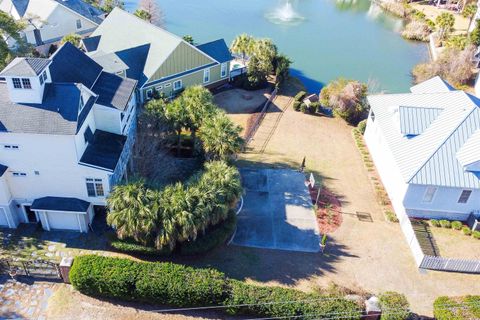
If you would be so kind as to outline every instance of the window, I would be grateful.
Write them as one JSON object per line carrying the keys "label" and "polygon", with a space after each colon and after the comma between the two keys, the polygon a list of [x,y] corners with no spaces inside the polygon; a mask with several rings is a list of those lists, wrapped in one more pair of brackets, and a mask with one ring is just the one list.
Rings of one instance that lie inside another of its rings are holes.
{"label": "window", "polygon": [[171,83],[167,83],[163,86],[166,88],[171,86]]}
{"label": "window", "polygon": [[146,99],[149,100],[151,99],[153,95],[153,91],[152,89],[148,89],[147,91],[146,89]]}
{"label": "window", "polygon": [[39,77],[40,85],[43,85],[44,82],[43,77],[42,75]]}
{"label": "window", "polygon": [[0,83],[5,83],[6,82],[6,78],[4,77],[0,77]]}
{"label": "window", "polygon": [[371,111],[370,116],[370,117],[373,123],[375,120],[375,115],[373,111]]}
{"label": "window", "polygon": [[22,78],[22,84],[24,89],[29,89],[33,88],[31,86],[30,79],[26,78]]}
{"label": "window", "polygon": [[210,69],[205,69],[204,72],[203,81],[204,83],[208,83],[210,80]]}
{"label": "window", "polygon": [[176,80],[178,81],[174,81],[173,84],[173,88],[174,90],[178,90],[182,89],[183,86],[182,81],[183,80]]}
{"label": "window", "polygon": [[227,63],[222,63],[221,66],[221,76],[222,78],[226,77],[227,73]]}
{"label": "window", "polygon": [[43,76],[43,80],[46,81],[47,79],[47,73],[45,70],[42,75]]}
{"label": "window", "polygon": [[89,126],[88,125],[84,133],[84,140],[86,144],[89,143],[91,143],[93,139],[93,134]]}
{"label": "window", "polygon": [[12,78],[13,85],[15,89],[21,89],[22,87],[21,82],[19,78]]}
{"label": "window", "polygon": [[12,172],[12,175],[15,177],[26,177],[26,173],[22,172]]}
{"label": "window", "polygon": [[104,192],[102,179],[86,178],[86,183],[87,193],[89,197],[102,197],[104,196]]}
{"label": "window", "polygon": [[19,146],[17,145],[4,145],[4,149],[9,150],[18,150],[19,148]]}
{"label": "window", "polygon": [[161,86],[162,85],[158,86],[155,88],[157,91],[160,91],[164,88]]}
{"label": "window", "polygon": [[423,201],[422,202],[426,203],[430,203],[432,202],[437,190],[437,188],[436,187],[428,186],[423,197]]}
{"label": "window", "polygon": [[472,190],[463,190],[458,200],[458,203],[464,204],[467,203],[472,192]]}
{"label": "window", "polygon": [[76,20],[76,27],[77,29],[81,29],[82,27],[82,23],[80,19]]}
{"label": "window", "polygon": [[36,175],[40,175],[40,172],[38,171],[34,171],[35,176]]}

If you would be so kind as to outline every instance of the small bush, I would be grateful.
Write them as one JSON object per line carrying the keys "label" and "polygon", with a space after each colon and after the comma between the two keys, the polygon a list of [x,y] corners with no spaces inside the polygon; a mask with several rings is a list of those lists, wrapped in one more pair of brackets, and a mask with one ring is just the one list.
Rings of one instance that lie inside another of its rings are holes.
{"label": "small bush", "polygon": [[300,106],[300,111],[304,113],[306,113],[308,109],[306,104],[302,102]]}
{"label": "small bush", "polygon": [[472,236],[476,239],[480,239],[480,231],[473,231],[472,234]]}
{"label": "small bush", "polygon": [[386,292],[379,295],[379,300],[381,308],[383,311],[381,317],[382,320],[404,320],[410,317],[409,305],[408,301],[404,295],[394,292]]}
{"label": "small bush", "polygon": [[320,113],[321,111],[321,106],[320,102],[311,102],[310,107],[311,108],[313,109],[313,113]]}
{"label": "small bush", "polygon": [[294,101],[293,104],[293,109],[296,111],[300,111],[300,105],[303,103],[299,101]]}
{"label": "small bush", "polygon": [[300,91],[295,95],[294,100],[297,101],[302,102],[302,101],[305,97],[308,94],[304,91]]}
{"label": "small bush", "polygon": [[473,233],[472,232],[471,230],[468,226],[464,226],[462,229],[463,234],[469,236]]}
{"label": "small bush", "polygon": [[359,132],[363,135],[364,134],[366,129],[367,121],[365,118],[364,120],[360,121],[357,126],[358,132]]}
{"label": "small bush", "polygon": [[227,242],[234,232],[236,227],[236,214],[232,209],[229,213],[229,217],[222,223],[216,226],[212,229],[207,231],[205,235],[199,237],[194,241],[186,242],[181,244],[180,254],[185,255],[191,255],[202,254],[212,250],[217,247]]}
{"label": "small bush", "polygon": [[110,240],[110,245],[114,250],[128,254],[141,255],[167,256],[171,255],[173,251],[168,248],[164,248],[159,250],[151,246],[147,246],[137,243],[133,240],[129,239],[122,240],[113,235]]}
{"label": "small bush", "polygon": [[462,222],[458,221],[453,221],[451,224],[452,228],[456,230],[461,230],[463,226]]}
{"label": "small bush", "polygon": [[390,222],[393,222],[398,223],[399,221],[395,213],[391,211],[385,211],[385,215],[386,219]]}
{"label": "small bush", "polygon": [[438,220],[432,219],[429,222],[430,226],[435,227],[441,227],[440,222]]}
{"label": "small bush", "polygon": [[435,319],[440,320],[459,320],[480,319],[480,296],[468,296],[451,298],[449,297],[443,296],[437,298],[434,302],[433,306]]}
{"label": "small bush", "polygon": [[440,220],[439,222],[442,228],[447,228],[447,229],[451,228],[451,222],[447,220]]}
{"label": "small bush", "polygon": [[[239,281],[232,280],[231,283],[232,290],[230,298],[224,303],[227,305],[243,305],[236,307],[232,307],[227,310],[230,314],[248,315],[264,317],[284,317],[289,316],[299,318],[303,315],[315,315],[317,319],[329,317],[332,314],[342,314],[343,317],[351,319],[360,319],[361,312],[355,302],[343,298],[323,300],[321,295],[313,293],[306,293],[293,289],[277,287],[270,287],[247,284]],[[292,304],[291,301],[299,301]]]}

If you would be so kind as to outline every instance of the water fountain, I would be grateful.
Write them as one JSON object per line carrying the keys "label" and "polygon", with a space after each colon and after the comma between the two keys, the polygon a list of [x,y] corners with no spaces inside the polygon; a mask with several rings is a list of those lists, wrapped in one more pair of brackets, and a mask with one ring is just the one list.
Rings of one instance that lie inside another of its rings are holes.
{"label": "water fountain", "polygon": [[277,24],[294,25],[299,24],[304,18],[299,14],[295,11],[290,0],[286,0],[281,7],[277,8],[270,12],[266,14],[266,18],[273,23]]}

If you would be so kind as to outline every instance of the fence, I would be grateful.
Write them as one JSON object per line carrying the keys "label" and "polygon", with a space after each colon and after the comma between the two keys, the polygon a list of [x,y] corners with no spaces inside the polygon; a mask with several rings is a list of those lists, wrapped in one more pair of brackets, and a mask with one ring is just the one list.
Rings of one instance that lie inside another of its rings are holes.
{"label": "fence", "polygon": [[3,258],[5,259],[0,259],[0,274],[7,274],[11,276],[23,276],[39,278],[48,279],[61,279],[61,275],[59,265],[56,263],[39,259],[26,261],[22,261],[13,259],[7,259]]}
{"label": "fence", "polygon": [[265,103],[259,115],[252,126],[249,129],[245,136],[245,141],[243,149],[245,150],[248,145],[258,129],[263,119],[264,118],[269,105],[275,98],[277,94],[278,89],[276,88],[275,88],[268,99]]}

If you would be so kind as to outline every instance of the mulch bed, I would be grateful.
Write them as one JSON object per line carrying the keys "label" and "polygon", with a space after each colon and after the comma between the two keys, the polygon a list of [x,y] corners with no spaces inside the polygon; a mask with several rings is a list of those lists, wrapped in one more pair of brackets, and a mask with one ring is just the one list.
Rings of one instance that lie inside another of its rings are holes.
{"label": "mulch bed", "polygon": [[[328,234],[332,233],[338,229],[342,223],[343,219],[341,211],[341,203],[333,193],[326,188],[321,188],[317,212],[317,219],[319,230],[321,234]],[[309,190],[312,201],[314,205],[317,198],[318,192],[318,187],[311,188],[309,185]]]}

